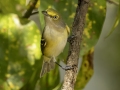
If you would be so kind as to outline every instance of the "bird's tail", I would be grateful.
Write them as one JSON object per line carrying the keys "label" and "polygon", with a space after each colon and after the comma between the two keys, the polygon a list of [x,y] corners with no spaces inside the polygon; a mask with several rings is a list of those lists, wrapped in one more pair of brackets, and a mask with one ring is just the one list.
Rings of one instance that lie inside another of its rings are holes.
{"label": "bird's tail", "polygon": [[50,70],[54,69],[55,65],[55,63],[53,59],[51,59],[46,61],[44,60],[43,59],[43,63],[40,75],[40,78],[45,74],[49,72]]}

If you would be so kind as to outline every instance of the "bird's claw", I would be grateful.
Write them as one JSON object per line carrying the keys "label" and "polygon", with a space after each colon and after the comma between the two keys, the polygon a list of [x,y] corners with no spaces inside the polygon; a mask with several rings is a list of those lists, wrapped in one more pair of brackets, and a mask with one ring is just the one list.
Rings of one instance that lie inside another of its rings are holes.
{"label": "bird's claw", "polygon": [[70,70],[75,68],[72,66],[68,66],[68,65],[63,69],[66,70]]}
{"label": "bird's claw", "polygon": [[67,41],[70,42],[72,42],[70,41],[76,37],[75,35],[74,35],[72,35],[68,37]]}

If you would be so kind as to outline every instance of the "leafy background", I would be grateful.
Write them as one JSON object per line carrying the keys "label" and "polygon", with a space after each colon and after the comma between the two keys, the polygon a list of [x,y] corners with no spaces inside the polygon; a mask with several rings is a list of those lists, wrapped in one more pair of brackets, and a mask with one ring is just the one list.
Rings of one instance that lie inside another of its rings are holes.
{"label": "leafy background", "polygon": [[88,83],[84,89],[85,90],[119,90],[120,86],[119,87],[120,79],[120,46],[119,48],[120,44],[119,40],[120,38],[120,22],[118,25],[112,33],[106,38],[106,37],[110,31],[112,27],[114,24],[115,19],[118,13],[119,7],[114,4],[107,3],[107,12],[106,17],[102,31],[99,39],[95,47],[94,58],[94,74],[92,78],[91,78],[89,83]]}
{"label": "leafy background", "polygon": [[[44,21],[43,16],[41,13],[41,11],[51,7],[52,8],[56,9],[61,15],[70,28],[72,27],[72,23],[74,18],[75,12],[77,5],[77,0],[50,0],[48,1],[44,0],[40,0],[39,14],[40,24],[39,29],[37,26],[35,22],[34,21],[23,18],[22,17],[23,14],[25,10],[27,10],[26,4],[26,0],[15,0],[11,1],[13,2],[12,4],[10,0],[6,0],[2,1],[2,0],[0,2],[0,90],[54,90],[59,90],[61,87],[63,80],[61,83],[60,78],[60,74],[58,66],[53,70],[42,78],[40,80],[39,75],[42,65],[41,52],[40,43],[41,37],[41,33],[43,29],[44,25]],[[94,52],[94,47],[99,38],[105,18],[106,14],[106,1],[104,0],[103,1],[99,0],[91,0],[87,15],[86,14],[86,19],[85,30],[83,36],[83,43],[82,41],[80,56],[84,58],[83,59],[82,64],[80,69],[75,87],[75,90],[81,89],[82,90],[93,74],[93,67],[92,67],[90,62],[90,58],[88,58],[88,54],[92,56],[91,52]],[[58,59],[62,59],[66,60],[68,49],[68,43],[64,51],[58,58]],[[91,61],[93,64],[93,59]]]}

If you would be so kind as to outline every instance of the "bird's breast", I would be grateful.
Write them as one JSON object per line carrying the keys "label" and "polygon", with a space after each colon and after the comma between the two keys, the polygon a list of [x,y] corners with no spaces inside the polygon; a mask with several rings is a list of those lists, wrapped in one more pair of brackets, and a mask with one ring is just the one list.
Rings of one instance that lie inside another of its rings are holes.
{"label": "bird's breast", "polygon": [[[47,56],[55,56],[55,57],[59,55],[63,50],[66,44],[68,35],[67,34],[67,30],[62,30],[62,32],[58,32],[60,31],[53,29],[55,28],[46,27],[44,33],[44,37],[46,41],[46,45],[44,50],[44,54]],[[59,27],[58,29],[60,29]]]}

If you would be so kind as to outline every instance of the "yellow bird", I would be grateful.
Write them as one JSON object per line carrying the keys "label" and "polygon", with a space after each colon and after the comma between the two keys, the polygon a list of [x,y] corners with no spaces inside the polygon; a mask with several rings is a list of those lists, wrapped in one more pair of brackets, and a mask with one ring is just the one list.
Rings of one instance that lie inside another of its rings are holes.
{"label": "yellow bird", "polygon": [[40,78],[41,77],[52,69],[54,69],[55,65],[55,63],[56,59],[55,59],[63,50],[67,42],[67,39],[69,35],[70,31],[69,27],[66,25],[62,18],[58,13],[57,11],[51,8],[48,9],[44,11],[41,12],[44,14],[45,25],[42,35],[41,47],[43,55],[43,64],[42,69],[40,74]]}

